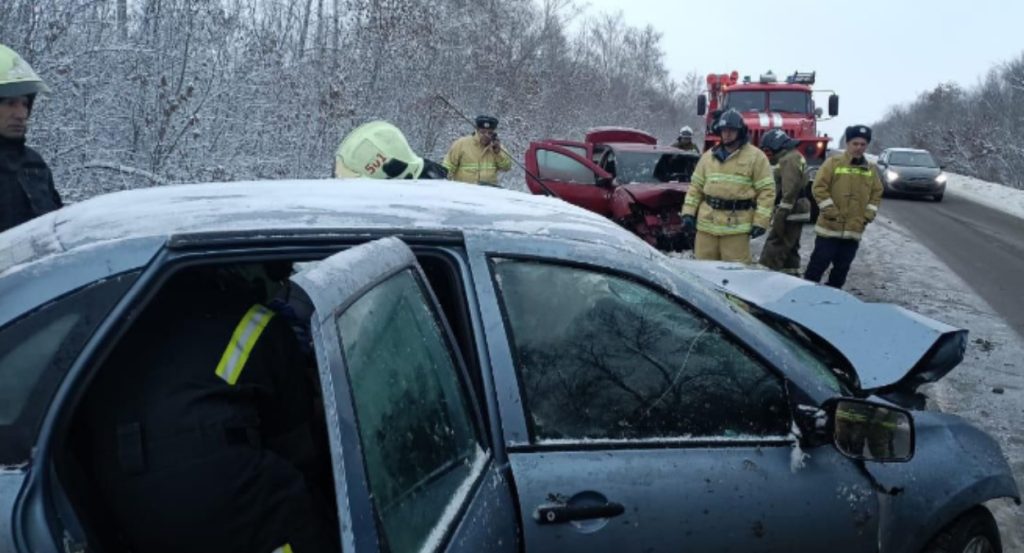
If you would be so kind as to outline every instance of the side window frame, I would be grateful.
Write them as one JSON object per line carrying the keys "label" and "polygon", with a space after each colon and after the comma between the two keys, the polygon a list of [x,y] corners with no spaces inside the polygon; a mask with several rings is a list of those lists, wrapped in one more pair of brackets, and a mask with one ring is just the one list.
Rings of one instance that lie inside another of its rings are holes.
{"label": "side window frame", "polygon": [[[599,265],[537,255],[491,252],[486,255],[486,264],[502,321],[502,332],[506,336],[511,357],[521,412],[525,424],[528,441],[527,449],[546,448],[546,444],[539,443],[527,405],[527,396],[522,376],[519,371],[520,361],[516,345],[515,332],[509,319],[506,301],[502,293],[495,264],[499,260],[545,264],[551,266],[582,270],[624,280],[643,287],[664,297],[678,307],[686,311],[696,318],[703,319],[737,350],[751,359],[778,381],[783,392],[786,405],[791,406],[793,402],[789,379],[772,363],[728,329],[676,294],[657,284],[635,274]],[[740,436],[733,438],[695,438],[691,440],[668,437],[645,438],[641,441],[633,438],[589,440],[585,438],[569,438],[559,441],[555,449],[578,447],[590,448],[594,444],[640,444],[645,447],[677,447],[691,443],[695,445],[731,443],[750,443],[751,437]],[[778,442],[789,443],[789,437],[765,435],[754,441],[761,443]],[[791,408],[788,414],[790,428],[794,422]],[[524,446],[512,445],[513,449],[520,449]]]}
{"label": "side window frame", "polygon": [[[340,353],[346,368],[345,374],[348,380],[348,387],[353,404],[353,411],[360,453],[369,486],[369,462],[367,458],[366,444],[362,442],[362,424],[355,400],[356,388],[351,376],[352,365],[346,353],[344,336],[341,330],[341,320],[348,311],[362,299],[382,285],[397,277],[407,269],[411,272],[418,290],[422,296],[426,307],[441,336],[442,345],[447,351],[451,361],[457,386],[465,398],[468,417],[476,443],[482,451],[481,461],[485,466],[493,460],[493,449],[488,439],[489,433],[481,415],[480,405],[475,386],[467,373],[467,367],[450,325],[443,313],[435,293],[421,267],[417,266],[405,268],[393,273],[362,290],[332,314],[335,326],[328,331],[336,333],[342,347]],[[382,514],[376,501],[370,501],[382,546],[389,552]],[[481,471],[471,483],[471,489],[475,489],[486,475],[486,471]],[[470,496],[463,500],[468,501]]]}
{"label": "side window frame", "polygon": [[[303,289],[308,284],[320,287],[325,292],[312,300],[317,309],[312,327],[322,379],[328,379],[332,398],[325,389],[325,408],[337,422],[329,422],[335,429],[329,431],[332,446],[340,458],[334,459],[336,492],[348,505],[338,505],[342,519],[343,547],[368,547],[375,550],[387,551],[384,527],[380,512],[371,495],[367,461],[359,432],[355,426],[359,424],[351,378],[337,319],[368,293],[392,277],[406,270],[412,270],[424,300],[441,333],[456,371],[458,385],[465,396],[477,443],[482,451],[479,461],[482,469],[465,482],[465,495],[461,495],[455,512],[447,519],[442,518],[435,523],[444,525],[442,539],[437,542],[442,547],[458,529],[459,524],[495,462],[495,454],[481,406],[458,344],[427,278],[411,250],[396,238],[386,238],[351,248],[369,253],[376,247],[378,251],[363,256],[353,265],[353,257],[335,260],[350,253],[344,250],[324,260],[326,270],[308,280],[302,273],[291,278]],[[315,283],[336,277],[339,267],[356,267],[351,281],[339,286]],[[384,265],[393,267],[385,272],[375,268]],[[430,535],[443,529],[435,524]],[[351,256],[358,256],[360,252],[352,251]],[[365,267],[357,267],[360,262],[366,263]]]}

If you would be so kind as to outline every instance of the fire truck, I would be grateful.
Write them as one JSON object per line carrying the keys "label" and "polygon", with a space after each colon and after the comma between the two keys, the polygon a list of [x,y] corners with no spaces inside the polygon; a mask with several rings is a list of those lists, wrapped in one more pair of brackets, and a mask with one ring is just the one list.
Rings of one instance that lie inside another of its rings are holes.
{"label": "fire truck", "polygon": [[[709,74],[706,80],[708,88],[707,93],[698,96],[698,114],[706,117],[708,131],[719,113],[731,108],[742,114],[750,132],[752,144],[758,145],[763,134],[774,128],[781,128],[790,136],[800,141],[800,150],[811,165],[819,164],[824,160],[830,138],[827,134],[818,134],[817,123],[824,115],[821,108],[816,106],[812,95],[817,92],[829,92],[828,105],[828,117],[838,116],[839,96],[831,91],[814,90],[815,72],[806,73],[796,72],[782,82],[770,71],[754,81],[747,75],[740,82],[738,71],[727,74]],[[714,146],[720,138],[707,132],[705,144],[706,148]]]}
{"label": "fire truck", "polygon": [[826,157],[831,136],[818,133],[817,122],[825,119],[823,109],[815,105],[814,93],[828,93],[828,117],[836,117],[839,110],[839,96],[831,90],[814,90],[815,72],[796,72],[780,81],[772,71],[759,75],[756,81],[747,76],[740,80],[737,70],[727,74],[707,74],[707,93],[698,96],[698,114],[706,117],[705,150],[712,147],[721,140],[710,132],[715,119],[727,109],[735,109],[741,113],[750,133],[750,144],[759,145],[762,135],[774,128],[779,128],[800,142],[798,148],[808,162],[808,182],[812,182],[817,169]]}

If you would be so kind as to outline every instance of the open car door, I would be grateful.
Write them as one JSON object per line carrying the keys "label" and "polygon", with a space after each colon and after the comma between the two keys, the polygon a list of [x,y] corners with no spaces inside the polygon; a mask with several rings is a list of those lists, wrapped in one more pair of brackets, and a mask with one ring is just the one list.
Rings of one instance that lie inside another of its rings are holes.
{"label": "open car door", "polygon": [[342,538],[342,549],[348,553],[407,552],[518,552],[517,517],[509,484],[495,465],[490,444],[484,439],[483,424],[458,348],[413,252],[398,238],[387,238],[346,250],[291,278],[309,297],[313,304],[312,331],[322,384]]}
{"label": "open car door", "polygon": [[526,153],[527,184],[532,193],[541,195],[546,193],[545,186],[560,198],[568,202],[605,216],[611,216],[612,175],[590,160],[592,146],[582,143],[571,143],[564,141],[543,141],[531,143]]}

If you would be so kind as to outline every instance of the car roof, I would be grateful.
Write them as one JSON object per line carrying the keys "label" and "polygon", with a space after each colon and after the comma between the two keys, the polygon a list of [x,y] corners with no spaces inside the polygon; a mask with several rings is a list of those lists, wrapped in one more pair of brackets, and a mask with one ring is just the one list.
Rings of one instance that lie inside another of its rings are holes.
{"label": "car roof", "polygon": [[931,153],[927,150],[922,149],[906,148],[887,148],[883,151],[894,152],[903,152],[924,153]]}
{"label": "car roof", "polygon": [[255,181],[166,186],[105,194],[55,211],[0,234],[0,275],[12,267],[53,255],[112,241],[191,234],[275,231],[287,233],[314,233],[318,231],[378,230],[462,232],[478,230],[591,242],[650,255],[651,246],[606,218],[557,199],[508,190],[444,181],[387,181],[363,179]]}
{"label": "car roof", "polygon": [[687,152],[669,146],[659,145],[653,145],[638,143],[617,142],[599,143],[599,144],[610,148],[614,150],[633,152],[651,152],[677,154],[687,154]]}

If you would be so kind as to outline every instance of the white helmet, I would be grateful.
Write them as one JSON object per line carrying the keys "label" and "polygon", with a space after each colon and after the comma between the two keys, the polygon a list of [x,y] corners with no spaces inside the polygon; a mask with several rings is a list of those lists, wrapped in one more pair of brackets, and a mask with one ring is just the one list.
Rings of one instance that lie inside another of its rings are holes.
{"label": "white helmet", "polygon": [[679,138],[691,138],[692,140],[693,135],[693,131],[690,126],[685,126],[680,129],[679,134]]}
{"label": "white helmet", "polygon": [[424,168],[424,159],[414,153],[403,134],[397,127],[385,121],[374,121],[357,127],[343,139],[336,151],[334,176],[341,178],[364,177],[383,179],[410,179],[419,178]]}
{"label": "white helmet", "polygon": [[33,96],[38,93],[49,93],[50,89],[28,63],[18,53],[0,43],[0,98],[27,96]]}

